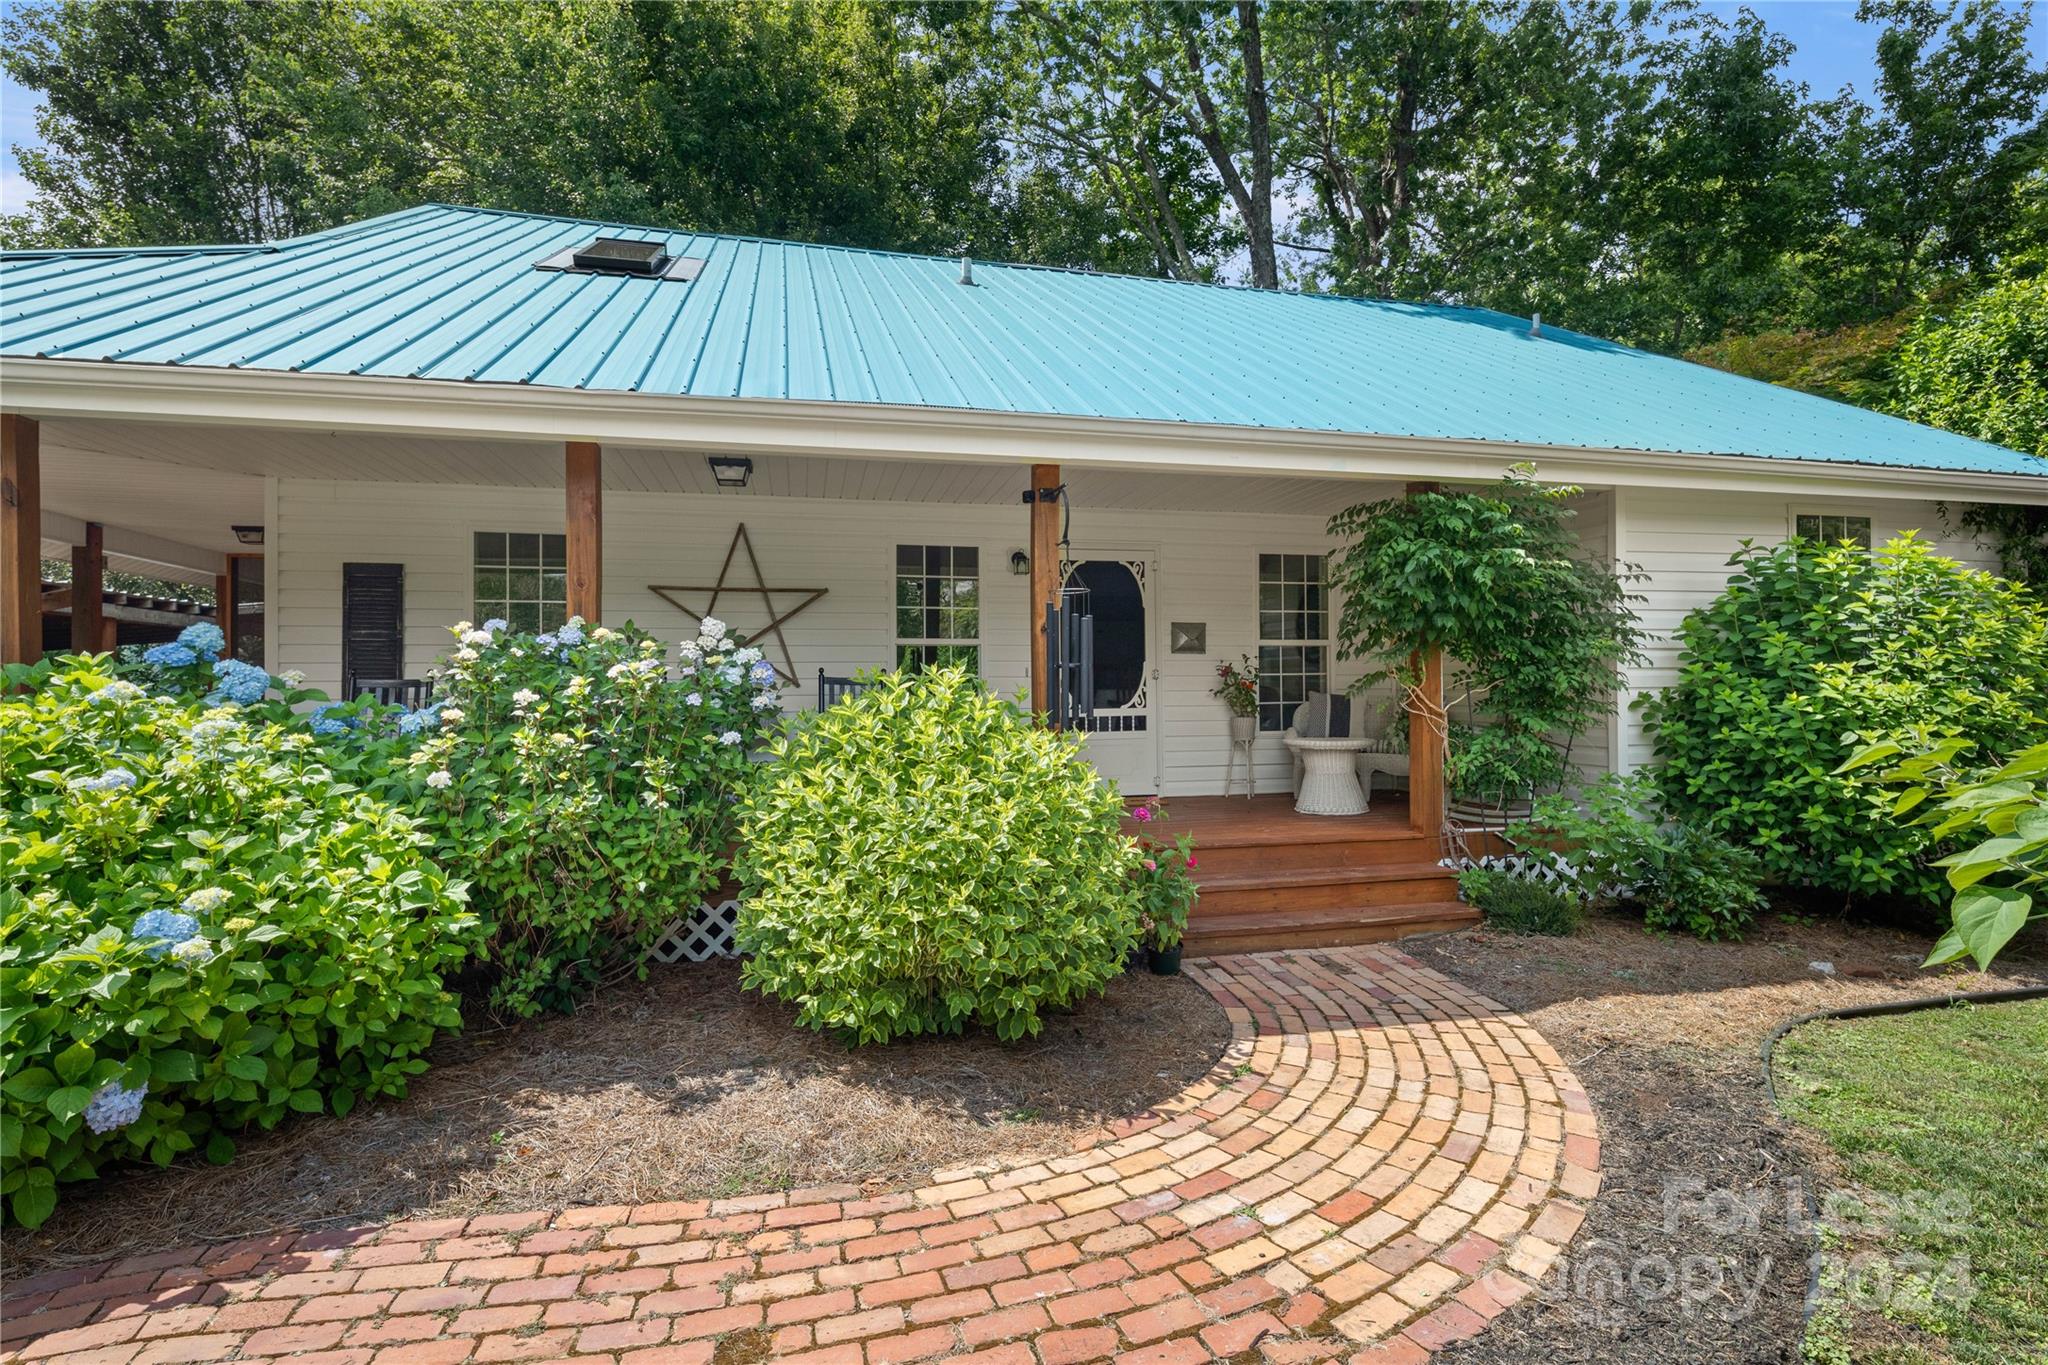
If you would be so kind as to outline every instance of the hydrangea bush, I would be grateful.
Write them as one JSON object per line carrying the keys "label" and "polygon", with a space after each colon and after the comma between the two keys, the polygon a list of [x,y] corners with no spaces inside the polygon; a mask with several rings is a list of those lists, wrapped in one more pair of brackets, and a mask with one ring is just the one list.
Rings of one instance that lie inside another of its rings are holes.
{"label": "hydrangea bush", "polygon": [[[0,696],[0,1150],[6,1217],[30,1225],[50,1216],[60,1183],[90,1178],[108,1161],[137,1158],[163,1164],[196,1147],[218,1161],[233,1155],[232,1133],[295,1113],[345,1113],[364,1097],[401,1094],[436,1033],[460,1026],[455,1000],[441,985],[476,939],[461,888],[429,861],[412,820],[333,775],[317,740],[236,705],[158,695],[113,674],[107,661],[81,655],[8,670],[7,683],[29,689]],[[185,669],[208,666],[187,640],[194,659],[152,666]]]}
{"label": "hydrangea bush", "polygon": [[1041,1014],[1100,990],[1121,970],[1139,935],[1139,847],[1120,830],[1121,802],[1079,755],[1077,738],[1040,727],[959,667],[886,675],[787,736],[745,805],[741,870],[747,889],[737,927],[745,985],[798,1005],[800,1023],[869,1042],[981,1024],[1008,1040],[1038,1032]]}
{"label": "hydrangea bush", "polygon": [[587,628],[579,617],[541,635],[510,633],[502,620],[453,626],[458,645],[440,678],[436,704],[396,723],[407,752],[376,789],[405,803],[433,831],[439,853],[474,882],[473,902],[488,926],[495,1005],[521,1015],[567,1006],[591,986],[615,972],[642,968],[647,950],[669,920],[695,906],[725,877],[733,834],[736,792],[750,776],[749,753],[780,713],[776,673],[756,649],[738,646],[721,621],[707,617],[671,663],[661,643],[632,629]]}

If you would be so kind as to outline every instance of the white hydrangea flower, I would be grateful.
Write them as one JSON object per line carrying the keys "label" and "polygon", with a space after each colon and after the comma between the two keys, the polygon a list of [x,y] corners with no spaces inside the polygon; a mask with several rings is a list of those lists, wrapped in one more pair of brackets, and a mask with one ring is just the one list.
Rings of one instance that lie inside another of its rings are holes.
{"label": "white hydrangea flower", "polygon": [[571,615],[565,623],[565,627],[572,627],[580,629],[586,624],[585,619],[579,615]]}
{"label": "white hydrangea flower", "polygon": [[693,660],[699,657],[701,650],[700,646],[694,641],[684,641],[678,647],[678,656],[685,660]]}
{"label": "white hydrangea flower", "polygon": [[720,743],[729,746],[738,745],[742,740],[741,734],[737,731],[729,730],[720,735]]}
{"label": "white hydrangea flower", "polygon": [[463,720],[466,714],[459,706],[447,706],[442,708],[440,715],[443,723],[458,723]]}
{"label": "white hydrangea flower", "polygon": [[725,635],[727,628],[726,624],[714,616],[705,616],[700,623],[700,638],[716,641]]}
{"label": "white hydrangea flower", "polygon": [[762,659],[763,655],[761,649],[751,646],[747,646],[737,651],[733,657],[736,662],[742,664],[751,664]]}
{"label": "white hydrangea flower", "polygon": [[516,706],[522,708],[532,705],[540,700],[540,694],[530,689],[523,688],[514,693],[513,700]]}
{"label": "white hydrangea flower", "polygon": [[751,703],[754,709],[763,711],[780,706],[780,698],[778,694],[773,692],[764,692],[756,694]]}
{"label": "white hydrangea flower", "polygon": [[207,887],[192,892],[182,901],[181,908],[189,913],[196,914],[210,913],[229,903],[232,899],[232,894],[223,888],[215,887]]}
{"label": "white hydrangea flower", "polygon": [[473,662],[479,658],[478,652],[472,648],[466,646],[457,650],[452,657],[457,661],[464,663]]}
{"label": "white hydrangea flower", "polygon": [[701,693],[693,692],[685,696],[686,704],[693,707],[700,706],[704,703]]}
{"label": "white hydrangea flower", "polygon": [[211,960],[214,955],[212,947],[204,938],[194,937],[173,945],[169,955],[174,959],[200,965]]}
{"label": "white hydrangea flower", "polygon": [[597,642],[604,642],[616,638],[617,632],[602,626],[597,626],[590,633],[590,640]]}
{"label": "white hydrangea flower", "polygon": [[610,679],[616,680],[628,672],[629,666],[624,662],[614,664],[607,669],[606,676]]}
{"label": "white hydrangea flower", "polygon": [[451,628],[452,633],[459,637],[466,635],[474,629],[473,623],[465,619],[454,624]]}
{"label": "white hydrangea flower", "polygon": [[294,669],[285,671],[277,676],[288,688],[295,689],[302,687],[306,680],[306,675],[303,670]]}
{"label": "white hydrangea flower", "polygon": [[484,630],[474,630],[463,633],[460,638],[464,646],[481,647],[488,646],[492,641],[492,633]]}
{"label": "white hydrangea flower", "polygon": [[452,784],[452,775],[447,769],[440,769],[428,775],[425,780],[427,787],[438,789],[445,789]]}

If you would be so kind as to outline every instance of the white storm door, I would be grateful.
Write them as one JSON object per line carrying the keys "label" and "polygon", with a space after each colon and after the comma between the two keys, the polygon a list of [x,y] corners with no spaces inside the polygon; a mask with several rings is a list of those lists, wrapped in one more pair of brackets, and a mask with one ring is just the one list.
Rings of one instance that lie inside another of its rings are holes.
{"label": "white storm door", "polygon": [[1086,733],[1084,756],[1126,796],[1158,794],[1159,786],[1157,623],[1153,591],[1154,561],[1147,555],[1077,550],[1064,565],[1063,586],[1086,588],[1093,623],[1094,715],[1080,720],[1079,727]]}

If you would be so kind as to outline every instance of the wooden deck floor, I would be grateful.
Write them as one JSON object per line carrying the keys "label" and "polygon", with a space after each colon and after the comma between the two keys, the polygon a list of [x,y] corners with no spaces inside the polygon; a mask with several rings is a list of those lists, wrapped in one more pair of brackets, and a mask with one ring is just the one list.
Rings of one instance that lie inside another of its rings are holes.
{"label": "wooden deck floor", "polygon": [[1461,926],[1477,919],[1476,913],[1457,899],[1455,873],[1441,866],[1437,837],[1417,834],[1409,825],[1406,799],[1398,794],[1377,796],[1369,813],[1344,818],[1297,814],[1291,795],[1269,794],[1251,798],[1187,797],[1167,799],[1164,817],[1142,822],[1127,816],[1126,829],[1170,842],[1183,834],[1193,835],[1200,897],[1190,919],[1187,941],[1190,955],[1360,943]]}

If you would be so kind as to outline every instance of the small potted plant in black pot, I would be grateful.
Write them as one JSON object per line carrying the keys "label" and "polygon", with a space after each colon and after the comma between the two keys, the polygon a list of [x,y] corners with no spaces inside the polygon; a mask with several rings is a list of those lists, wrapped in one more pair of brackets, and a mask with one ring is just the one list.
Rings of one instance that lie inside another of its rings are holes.
{"label": "small potted plant in black pot", "polygon": [[1197,865],[1191,835],[1183,835],[1173,844],[1146,842],[1143,846],[1143,859],[1137,872],[1141,899],[1141,934],[1151,972],[1160,976],[1179,973],[1183,938],[1190,910],[1199,895],[1193,872]]}

